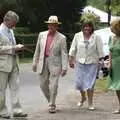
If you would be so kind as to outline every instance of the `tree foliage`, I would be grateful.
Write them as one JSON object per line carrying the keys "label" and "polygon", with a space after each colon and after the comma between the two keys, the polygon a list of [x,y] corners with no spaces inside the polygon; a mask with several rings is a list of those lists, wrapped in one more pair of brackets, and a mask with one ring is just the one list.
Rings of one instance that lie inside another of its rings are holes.
{"label": "tree foliage", "polygon": [[120,16],[120,0],[91,0],[87,0],[87,4],[89,5],[93,5],[92,6],[102,10],[104,11],[108,11],[108,2],[110,1],[110,3],[111,3],[109,7],[110,7],[112,14],[112,15],[116,15]]}
{"label": "tree foliage", "polygon": [[81,22],[89,22],[90,21],[94,23],[101,21],[100,20],[99,16],[97,16],[97,15],[93,13],[88,11],[89,12],[84,12],[86,13],[82,14],[81,18]]}
{"label": "tree foliage", "polygon": [[96,8],[103,10],[105,10],[105,0],[87,0],[87,5],[90,5]]}
{"label": "tree foliage", "polygon": [[120,0],[113,0],[115,1],[111,0],[111,3],[112,9],[111,9],[114,15],[116,15],[120,16]]}
{"label": "tree foliage", "polygon": [[44,23],[45,19],[46,21],[50,15],[56,15],[58,16],[60,21],[62,22],[62,26],[61,27],[62,31],[67,32],[71,31],[72,28],[75,22],[79,21],[80,15],[80,10],[85,6],[86,2],[86,0],[82,1],[84,0],[1,0],[0,13],[0,18],[2,18],[5,12],[7,12],[9,9],[14,10],[18,13],[20,17],[20,21],[19,25],[21,26],[22,25],[27,26],[31,28],[31,30],[36,31],[41,31],[45,29],[46,27],[46,25]]}

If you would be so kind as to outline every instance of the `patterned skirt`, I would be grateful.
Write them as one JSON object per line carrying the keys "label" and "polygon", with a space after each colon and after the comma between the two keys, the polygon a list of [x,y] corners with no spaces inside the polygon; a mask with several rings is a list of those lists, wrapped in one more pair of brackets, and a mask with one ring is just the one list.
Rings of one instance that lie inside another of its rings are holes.
{"label": "patterned skirt", "polygon": [[82,64],[78,62],[76,62],[75,73],[76,71],[76,81],[75,79],[76,84],[76,88],[81,91],[86,91],[84,90],[92,89],[93,88],[96,81],[96,78],[98,70],[98,64]]}

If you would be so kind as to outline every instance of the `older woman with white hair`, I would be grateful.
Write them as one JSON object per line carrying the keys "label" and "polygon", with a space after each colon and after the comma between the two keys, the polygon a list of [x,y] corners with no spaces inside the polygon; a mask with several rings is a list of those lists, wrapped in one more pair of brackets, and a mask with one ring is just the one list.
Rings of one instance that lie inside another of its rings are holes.
{"label": "older woman with white hair", "polygon": [[111,91],[112,90],[116,91],[116,93],[118,100],[119,104],[118,106],[118,110],[116,110],[112,113],[119,114],[120,114],[120,72],[119,74],[120,68],[120,19],[112,21],[111,25],[110,26],[111,30],[115,35],[111,37],[110,43],[110,47],[109,60],[109,66],[108,66],[110,73],[109,71],[108,81],[109,79],[108,83],[108,87]]}
{"label": "older woman with white hair", "polygon": [[6,89],[8,84],[10,89],[11,95],[11,100],[12,106],[11,104],[12,110],[12,116],[15,117],[25,117],[28,115],[22,113],[22,109],[20,104],[19,101],[19,81],[19,70],[17,61],[17,57],[16,52],[17,50],[21,50],[24,46],[21,44],[17,44],[16,46],[16,42],[12,28],[16,26],[16,24],[19,20],[19,16],[13,11],[8,11],[5,15],[3,21],[0,26],[0,117],[3,118],[10,118],[11,116],[8,112],[5,102],[6,100]]}

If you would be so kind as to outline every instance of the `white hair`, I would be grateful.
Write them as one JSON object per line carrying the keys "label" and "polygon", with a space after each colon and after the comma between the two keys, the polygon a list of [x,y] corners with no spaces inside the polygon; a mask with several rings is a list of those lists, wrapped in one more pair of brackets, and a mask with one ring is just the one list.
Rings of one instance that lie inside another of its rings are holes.
{"label": "white hair", "polygon": [[10,11],[7,12],[4,17],[4,21],[11,20],[15,20],[17,23],[19,20],[19,16],[18,16],[16,12],[15,14],[15,12],[10,10]]}

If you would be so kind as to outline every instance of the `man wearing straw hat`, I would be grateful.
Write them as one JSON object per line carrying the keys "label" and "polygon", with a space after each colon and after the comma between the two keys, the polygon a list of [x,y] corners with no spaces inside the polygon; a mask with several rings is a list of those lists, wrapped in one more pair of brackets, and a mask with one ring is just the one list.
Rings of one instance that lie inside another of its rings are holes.
{"label": "man wearing straw hat", "polygon": [[47,23],[48,27],[48,30],[43,32],[40,32],[39,34],[37,43],[36,48],[33,59],[33,71],[36,72],[36,70],[39,74],[40,82],[40,86],[49,104],[49,112],[51,113],[55,113],[56,111],[56,105],[55,103],[57,94],[58,82],[60,75],[63,76],[66,74],[67,70],[68,57],[67,52],[66,38],[64,35],[57,31],[59,23],[60,24],[62,23],[58,21],[58,17],[56,16],[50,16],[47,22],[46,20],[45,23]]}

